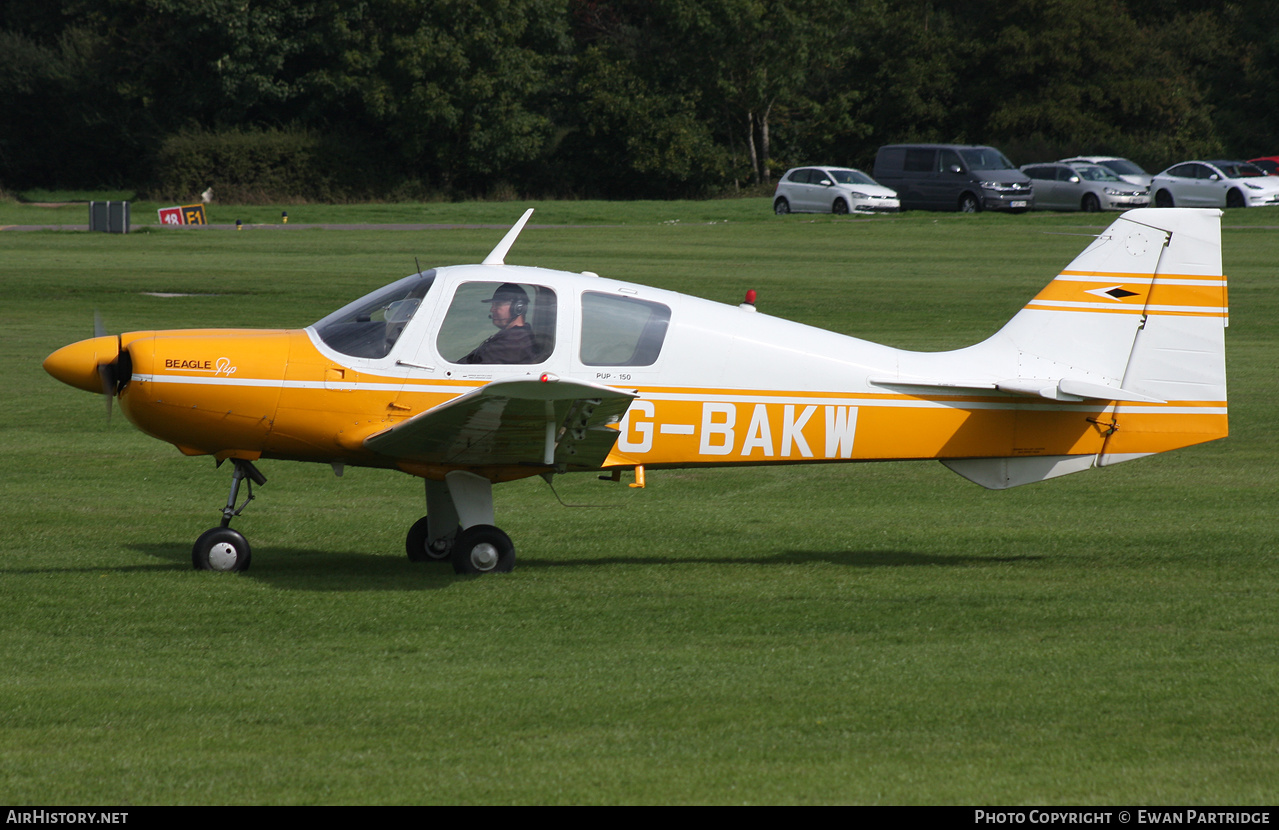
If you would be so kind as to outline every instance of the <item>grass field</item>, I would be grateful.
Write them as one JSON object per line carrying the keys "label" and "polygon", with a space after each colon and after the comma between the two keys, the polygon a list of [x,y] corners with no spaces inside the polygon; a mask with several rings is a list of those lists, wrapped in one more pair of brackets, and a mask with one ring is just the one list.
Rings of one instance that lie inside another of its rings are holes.
{"label": "grass field", "polygon": [[[253,542],[254,568],[243,576],[191,571],[190,543],[218,520],[230,473],[141,435],[119,415],[107,422],[101,401],[45,376],[39,362],[56,347],[90,335],[96,308],[112,331],[203,326],[302,326],[379,284],[427,266],[479,261],[501,231],[165,230],[119,236],[81,232],[0,232],[4,384],[0,408],[0,804],[687,803],[1274,804],[1279,798],[1279,571],[1275,568],[1279,335],[1279,213],[1232,210],[1222,221],[1233,312],[1228,337],[1232,436],[1223,441],[1011,491],[986,492],[933,463],[654,472],[642,492],[584,475],[557,479],[563,508],[539,478],[496,488],[498,520],[520,549],[515,573],[471,579],[405,559],[402,536],[424,509],[420,482],[399,473],[264,461],[268,482],[235,525]],[[518,242],[507,262],[594,272],[734,303],[755,287],[761,310],[908,349],[953,349],[987,337],[1067,264],[1107,220],[1083,215],[912,214],[872,219],[769,215],[767,199],[696,203],[547,203]],[[344,208],[313,221],[510,223],[523,203]],[[21,224],[14,211],[64,210],[0,205],[0,224]],[[159,299],[147,291],[201,295]]]}

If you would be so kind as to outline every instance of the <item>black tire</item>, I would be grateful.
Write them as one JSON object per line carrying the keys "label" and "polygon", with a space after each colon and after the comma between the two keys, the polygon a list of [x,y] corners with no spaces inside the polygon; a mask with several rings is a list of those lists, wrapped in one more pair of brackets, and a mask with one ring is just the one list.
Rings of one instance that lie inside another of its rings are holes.
{"label": "black tire", "polygon": [[219,527],[208,530],[197,539],[192,550],[192,563],[195,570],[210,570],[228,572],[243,572],[249,569],[251,562],[251,552],[249,544],[242,534],[228,527]]}
{"label": "black tire", "polygon": [[461,529],[458,525],[452,534],[442,539],[436,540],[435,546],[429,545],[427,541],[430,537],[429,516],[423,516],[412,525],[406,536],[406,552],[409,560],[415,562],[442,561],[448,559],[454,543]]}
{"label": "black tire", "polygon": [[1175,206],[1173,197],[1167,190],[1159,190],[1155,195],[1155,206],[1161,208],[1171,208]]}
{"label": "black tire", "polygon": [[832,206],[832,213],[838,215],[845,215],[849,213],[849,204],[842,198],[840,198],[835,200]]}
{"label": "black tire", "polygon": [[788,201],[783,197],[776,200],[773,207],[776,215],[788,215],[791,211]]}
{"label": "black tire", "polygon": [[1226,195],[1226,208],[1240,208],[1247,207],[1242,193],[1237,189],[1232,188]]}
{"label": "black tire", "polygon": [[507,534],[494,526],[486,525],[477,525],[462,531],[457,538],[450,556],[456,574],[506,573],[513,569],[515,562],[515,551],[513,543]]}
{"label": "black tire", "polygon": [[961,195],[958,205],[958,211],[965,213],[981,213],[982,207],[980,199],[971,193],[966,192]]}
{"label": "black tire", "polygon": [[1097,195],[1089,193],[1084,195],[1081,202],[1081,209],[1085,212],[1098,212],[1102,209]]}

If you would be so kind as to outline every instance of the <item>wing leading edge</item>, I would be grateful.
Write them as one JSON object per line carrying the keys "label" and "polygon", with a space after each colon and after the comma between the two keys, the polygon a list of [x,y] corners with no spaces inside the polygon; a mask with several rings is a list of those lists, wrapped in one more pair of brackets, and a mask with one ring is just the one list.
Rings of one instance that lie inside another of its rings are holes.
{"label": "wing leading edge", "polygon": [[547,376],[537,380],[518,379],[494,381],[365,439],[364,446],[381,454],[415,462],[464,466],[520,465],[598,468],[611,451],[620,433],[610,425],[618,423],[637,394],[596,384]]}

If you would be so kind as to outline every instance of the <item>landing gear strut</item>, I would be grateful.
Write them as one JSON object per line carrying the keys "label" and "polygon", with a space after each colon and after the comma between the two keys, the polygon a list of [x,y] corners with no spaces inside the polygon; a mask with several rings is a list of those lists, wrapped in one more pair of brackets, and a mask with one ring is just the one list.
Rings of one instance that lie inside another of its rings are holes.
{"label": "landing gear strut", "polygon": [[[249,460],[232,459],[234,469],[230,491],[220,526],[207,531],[198,538],[192,549],[192,566],[198,570],[233,571],[247,571],[251,562],[251,553],[249,544],[243,535],[229,526],[232,518],[238,516],[253,498],[252,484],[265,485],[266,479]],[[247,478],[249,480],[247,497],[242,505],[236,507],[241,483]]]}
{"label": "landing gear strut", "polygon": [[425,480],[428,515],[421,518],[410,528],[406,540],[406,548],[410,561],[450,561],[457,574],[476,574],[512,571],[515,561],[515,547],[508,535],[493,525],[492,484],[488,479],[465,471],[454,471],[447,474],[444,481]]}

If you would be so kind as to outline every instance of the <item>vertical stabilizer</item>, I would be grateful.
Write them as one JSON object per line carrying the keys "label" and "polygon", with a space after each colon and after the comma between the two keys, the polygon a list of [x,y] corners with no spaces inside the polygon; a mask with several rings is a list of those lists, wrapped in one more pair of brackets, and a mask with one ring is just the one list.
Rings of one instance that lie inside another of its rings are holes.
{"label": "vertical stabilizer", "polygon": [[[1222,273],[1219,209],[1138,209],[1123,214],[1001,330],[975,349],[1016,373],[996,387],[1007,392],[1035,393],[1063,402],[1095,407],[1087,419],[1100,439],[1082,455],[943,460],[951,469],[984,486],[1002,488],[1209,441],[1228,435],[1224,331],[1228,318],[1226,279]],[[1018,414],[1017,433],[1033,436],[1042,417],[1027,410]]]}

